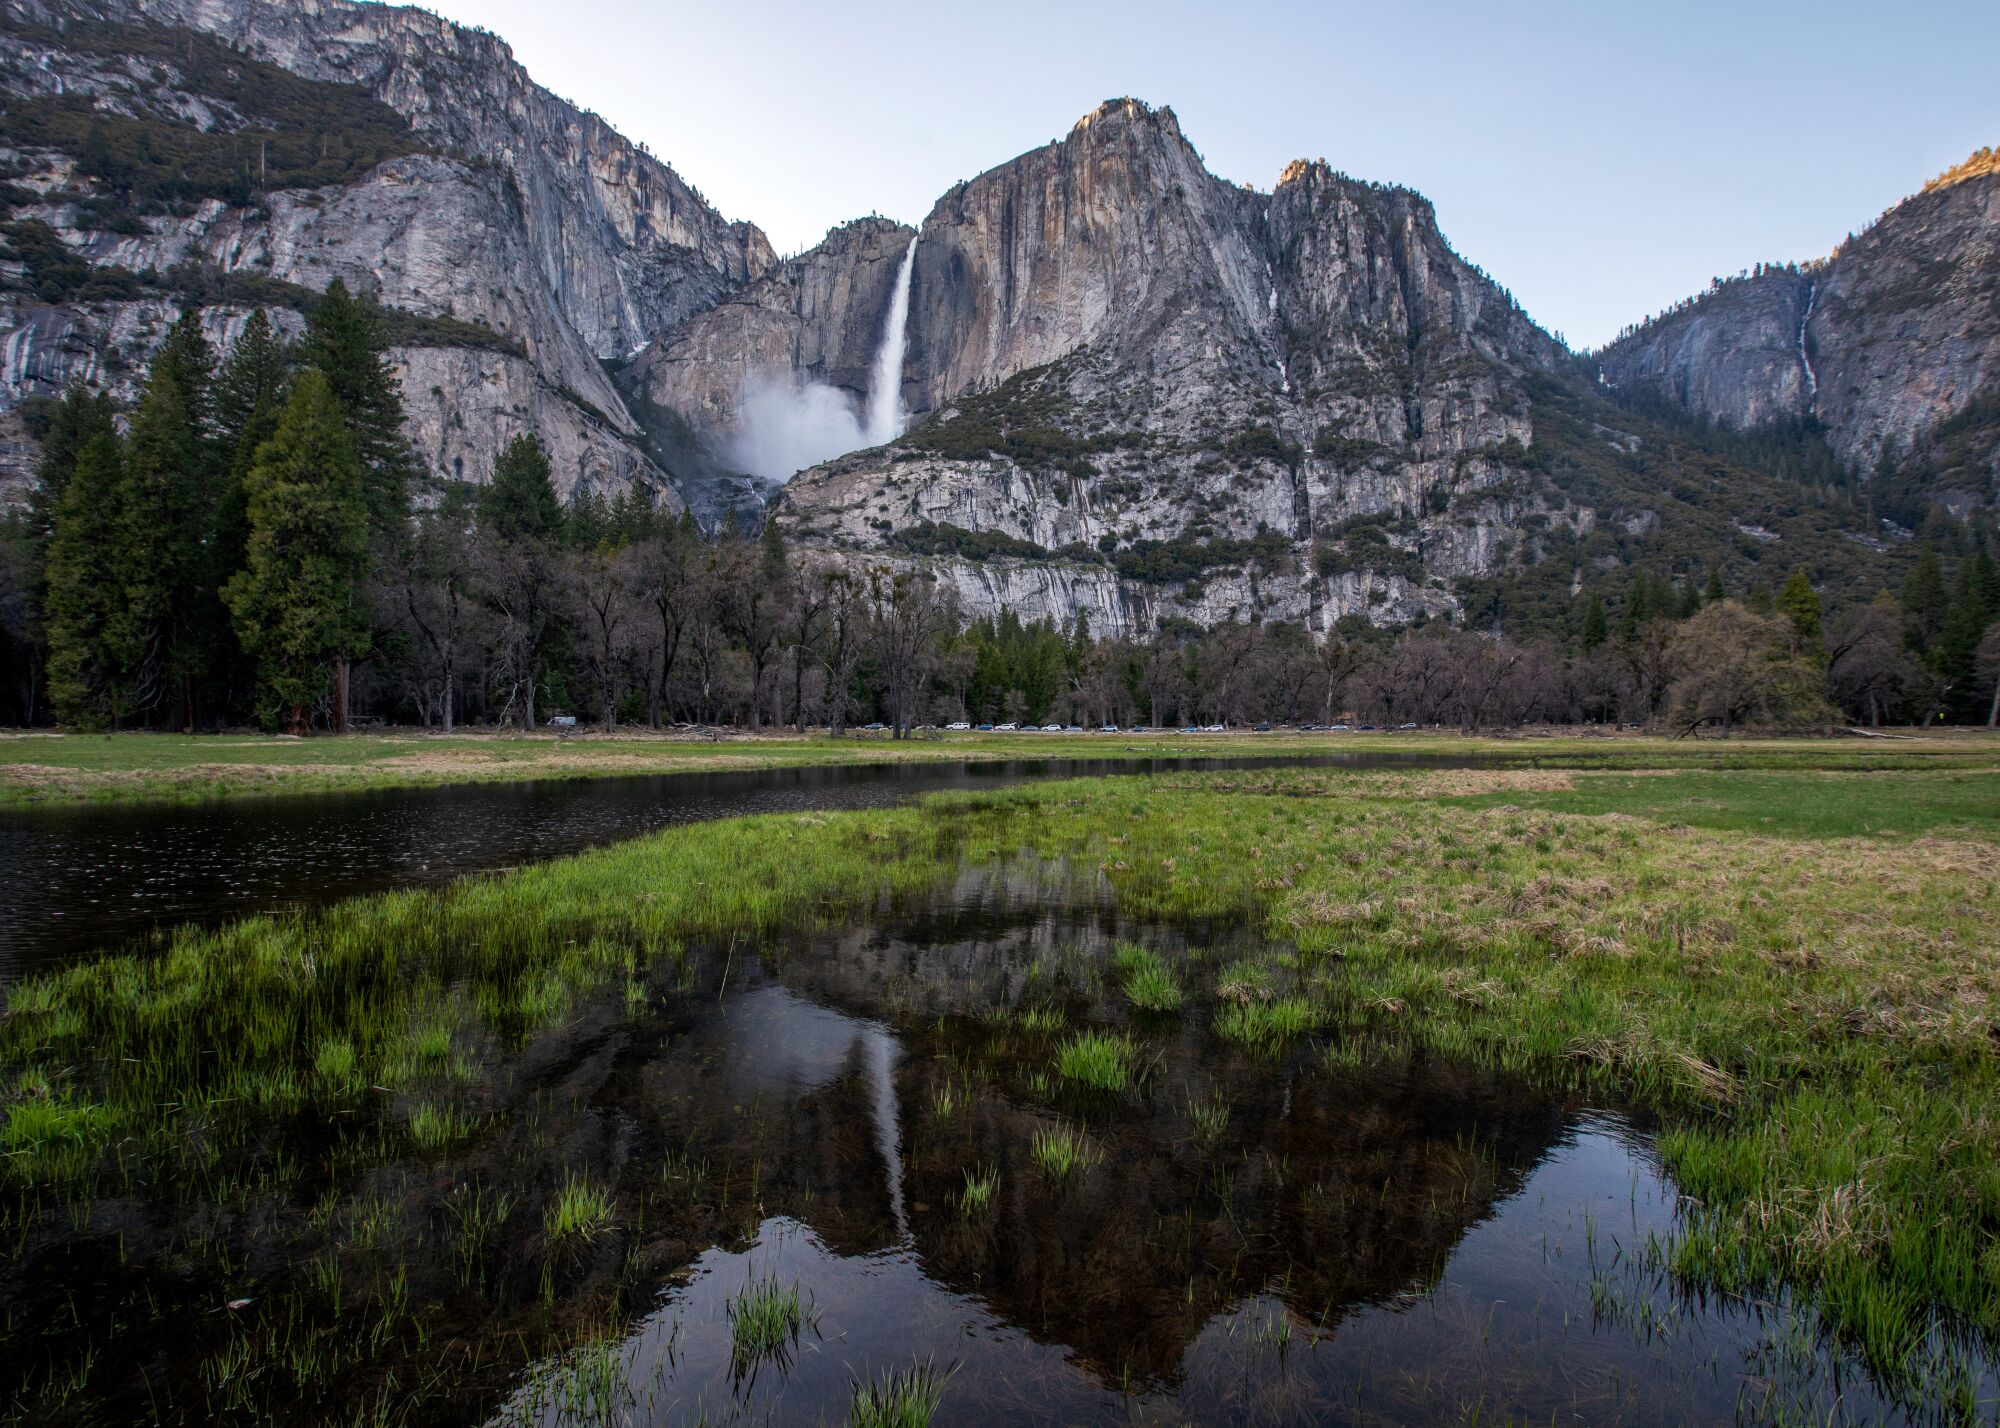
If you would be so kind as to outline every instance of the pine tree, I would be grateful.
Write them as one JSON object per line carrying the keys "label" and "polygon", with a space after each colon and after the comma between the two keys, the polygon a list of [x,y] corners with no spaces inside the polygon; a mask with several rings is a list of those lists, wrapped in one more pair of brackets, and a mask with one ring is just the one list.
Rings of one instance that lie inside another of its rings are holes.
{"label": "pine tree", "polygon": [[1702,604],[1707,605],[1718,603],[1727,598],[1721,575],[1720,565],[1710,567],[1707,580],[1702,593]]}
{"label": "pine tree", "polygon": [[213,392],[217,362],[215,352],[204,334],[199,308],[191,305],[184,309],[153,358],[151,373],[169,373],[177,385],[194,429],[204,442],[212,436]]}
{"label": "pine tree", "polygon": [[260,309],[250,315],[213,384],[213,415],[217,438],[232,463],[239,463],[246,472],[257,447],[274,434],[283,406],[291,366],[289,346]]}
{"label": "pine tree", "polygon": [[393,535],[407,516],[416,465],[403,433],[405,419],[400,383],[386,357],[378,308],[372,301],[356,299],[341,280],[335,279],[312,309],[299,361],[321,370],[338,403],[357,458],[363,470],[367,513],[371,529],[379,535]]}
{"label": "pine tree", "polygon": [[515,436],[496,463],[491,482],[479,493],[478,516],[482,530],[504,543],[525,540],[556,541],[563,533],[565,514],[552,485],[550,463],[539,439],[529,435]]}
{"label": "pine tree", "polygon": [[242,566],[248,533],[245,479],[260,447],[275,434],[291,376],[289,344],[274,330],[261,309],[252,313],[215,380],[213,405],[216,440],[225,474],[217,500],[216,539],[217,561],[224,581]]}
{"label": "pine tree", "polygon": [[123,455],[115,434],[107,431],[90,435],[69,459],[67,479],[54,509],[47,559],[45,609],[49,647],[50,696],[60,722],[86,728],[116,726],[133,713],[131,688],[136,644],[125,597],[121,565],[125,542]]}
{"label": "pine tree", "polygon": [[538,699],[545,695],[544,676],[549,657],[561,638],[560,546],[565,532],[565,513],[554,491],[547,454],[536,437],[526,434],[513,439],[497,461],[491,482],[479,493],[478,518],[485,559],[487,601],[501,629],[506,662],[513,677],[517,716],[522,729],[534,727]]}
{"label": "pine tree", "polygon": [[1901,594],[1909,641],[1920,652],[1929,648],[1941,630],[1949,605],[1941,564],[1935,548],[1927,541],[1920,550],[1917,562],[1904,584]]}
{"label": "pine tree", "polygon": [[71,385],[53,409],[50,424],[41,441],[41,451],[36,470],[36,482],[29,495],[30,529],[37,546],[45,546],[52,532],[56,512],[82,449],[95,437],[115,434],[115,408],[108,394],[92,393],[80,383]]}
{"label": "pine tree", "polygon": [[[291,347],[259,309],[249,317],[214,381],[213,414],[218,472],[211,566],[214,587],[219,590],[246,563],[249,532],[247,476],[260,448],[275,434],[291,379]],[[255,668],[232,635],[222,641],[215,682],[232,704],[247,698],[255,683]]]}
{"label": "pine tree", "polygon": [[199,428],[177,373],[186,365],[178,358],[156,363],[133,419],[126,452],[120,568],[127,607],[140,648],[133,694],[140,711],[166,707],[190,730],[196,721],[198,687],[215,655],[215,639],[226,626],[216,601],[217,573],[209,567],[215,504],[209,445]]}
{"label": "pine tree", "polygon": [[334,689],[334,665],[367,652],[368,632],[360,611],[355,587],[367,565],[368,526],[364,476],[330,384],[322,373],[309,369],[295,383],[273,438],[263,446],[247,478],[249,527],[246,567],[231,579],[224,594],[245,649],[255,657],[261,685],[283,713],[286,726],[294,733],[306,733],[311,706]]}
{"label": "pine tree", "polygon": [[1794,652],[1816,647],[1820,638],[1822,622],[1821,602],[1804,568],[1795,568],[1787,579],[1778,596],[1778,609],[1792,625]]}
{"label": "pine tree", "polygon": [[1586,606],[1581,635],[1581,647],[1587,653],[1603,645],[1608,637],[1608,627],[1602,600],[1596,593],[1592,593]]}
{"label": "pine tree", "polygon": [[1635,576],[1629,589],[1620,628],[1621,637],[1628,643],[1636,639],[1638,633],[1653,617],[1655,613],[1651,602],[1652,588],[1647,578],[1643,572]]}

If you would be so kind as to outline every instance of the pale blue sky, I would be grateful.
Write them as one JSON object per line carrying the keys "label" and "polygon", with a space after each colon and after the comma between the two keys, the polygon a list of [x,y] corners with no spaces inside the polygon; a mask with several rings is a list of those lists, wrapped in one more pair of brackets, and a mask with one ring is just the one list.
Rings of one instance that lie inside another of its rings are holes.
{"label": "pale blue sky", "polygon": [[1470,3],[1046,3],[844,3],[606,0],[431,0],[443,14],[502,34],[537,80],[646,142],[728,216],[758,222],[782,253],[812,245],[836,222],[873,211],[915,223],[948,185],[1057,137],[1101,99],[1128,94],[1172,107],[1214,173],[1268,190],[1287,159],[1318,156],[1359,177],[1406,184],[1429,196],[1454,247],[1512,289],[1534,317],[1580,346],[1604,342],[1622,326],[1757,261],[1814,258],[1941,169],[2000,137],[2000,3],[1990,0],[1802,4]]}

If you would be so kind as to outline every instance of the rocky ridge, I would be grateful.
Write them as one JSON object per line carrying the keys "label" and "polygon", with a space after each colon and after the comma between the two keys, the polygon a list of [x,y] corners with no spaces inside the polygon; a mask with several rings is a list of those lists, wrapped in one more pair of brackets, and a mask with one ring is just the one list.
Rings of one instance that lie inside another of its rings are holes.
{"label": "rocky ridge", "polygon": [[[249,122],[170,63],[140,64],[85,38],[90,26],[165,27],[219,37],[240,52],[309,79],[362,87],[408,121],[414,148],[347,183],[261,193],[251,205],[212,199],[106,230],[72,154],[14,144],[5,155],[27,200],[11,216],[44,223],[89,262],[144,274],[184,269],[265,284],[210,305],[212,336],[225,339],[272,284],[315,290],[337,277],[395,309],[451,321],[442,336],[396,347],[417,448],[432,471],[480,479],[512,435],[534,429],[549,444],[561,489],[609,492],[636,484],[673,506],[680,493],[605,369],[663,326],[704,310],[774,262],[768,243],[754,226],[727,223],[665,166],[590,116],[534,85],[500,41],[417,10],[331,0],[281,6],[250,0],[134,0],[128,5],[13,0],[0,30],[0,93],[21,101],[90,96],[98,111],[221,131]],[[19,403],[82,378],[127,398],[180,298],[165,285],[135,301],[47,301],[18,288],[0,296],[0,400],[13,431],[11,479],[23,480],[33,449],[19,439]]]}
{"label": "rocky ridge", "polygon": [[[1744,431],[1778,419],[1817,425],[1841,461],[1864,475],[1909,459],[1930,433],[2000,386],[2000,165],[1988,152],[1932,182],[1822,260],[1770,268],[1717,284],[1696,300],[1639,327],[1596,355],[1604,381],[1616,390],[1658,399]],[[1995,444],[1987,478],[2000,478],[2000,444]]]}

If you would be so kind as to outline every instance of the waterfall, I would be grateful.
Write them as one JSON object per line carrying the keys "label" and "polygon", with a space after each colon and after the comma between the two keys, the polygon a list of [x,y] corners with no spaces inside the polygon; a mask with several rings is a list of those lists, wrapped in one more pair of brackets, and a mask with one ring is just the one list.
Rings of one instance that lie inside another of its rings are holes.
{"label": "waterfall", "polygon": [[1807,408],[1810,413],[1816,407],[1817,389],[1817,378],[1808,349],[1808,327],[1816,305],[1818,284],[1815,278],[1808,286],[1808,300],[1803,311],[1798,332],[1798,350],[1806,386]]}
{"label": "waterfall", "polygon": [[885,326],[872,377],[864,423],[864,435],[868,445],[884,445],[902,433],[906,416],[902,399],[902,381],[906,344],[910,290],[917,239],[913,236],[901,261]]}
{"label": "waterfall", "polygon": [[775,371],[752,374],[743,384],[736,429],[723,438],[720,453],[734,468],[779,484],[799,471],[851,451],[886,444],[901,435],[906,417],[900,396],[915,242],[914,237],[903,255],[871,377],[864,411],[859,412],[850,393],[796,372]]}

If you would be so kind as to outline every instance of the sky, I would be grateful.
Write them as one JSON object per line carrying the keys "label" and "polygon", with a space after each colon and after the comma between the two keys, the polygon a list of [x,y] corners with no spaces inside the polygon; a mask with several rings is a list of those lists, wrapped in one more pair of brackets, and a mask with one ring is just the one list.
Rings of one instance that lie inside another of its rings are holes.
{"label": "sky", "polygon": [[872,212],[916,224],[950,185],[1059,137],[1102,99],[1129,95],[1170,107],[1214,174],[1268,191],[1288,159],[1321,158],[1355,177],[1407,185],[1430,197],[1453,248],[1507,286],[1537,320],[1581,348],[1754,263],[1820,257],[1934,174],[2000,139],[2000,4],[1992,0],[1721,4],[1613,0],[1492,3],[1127,3],[1123,0],[808,3],[804,0],[429,0],[431,9],[505,37],[535,80],[650,146],[727,217],[758,223],[782,255],[813,246],[834,224]]}

